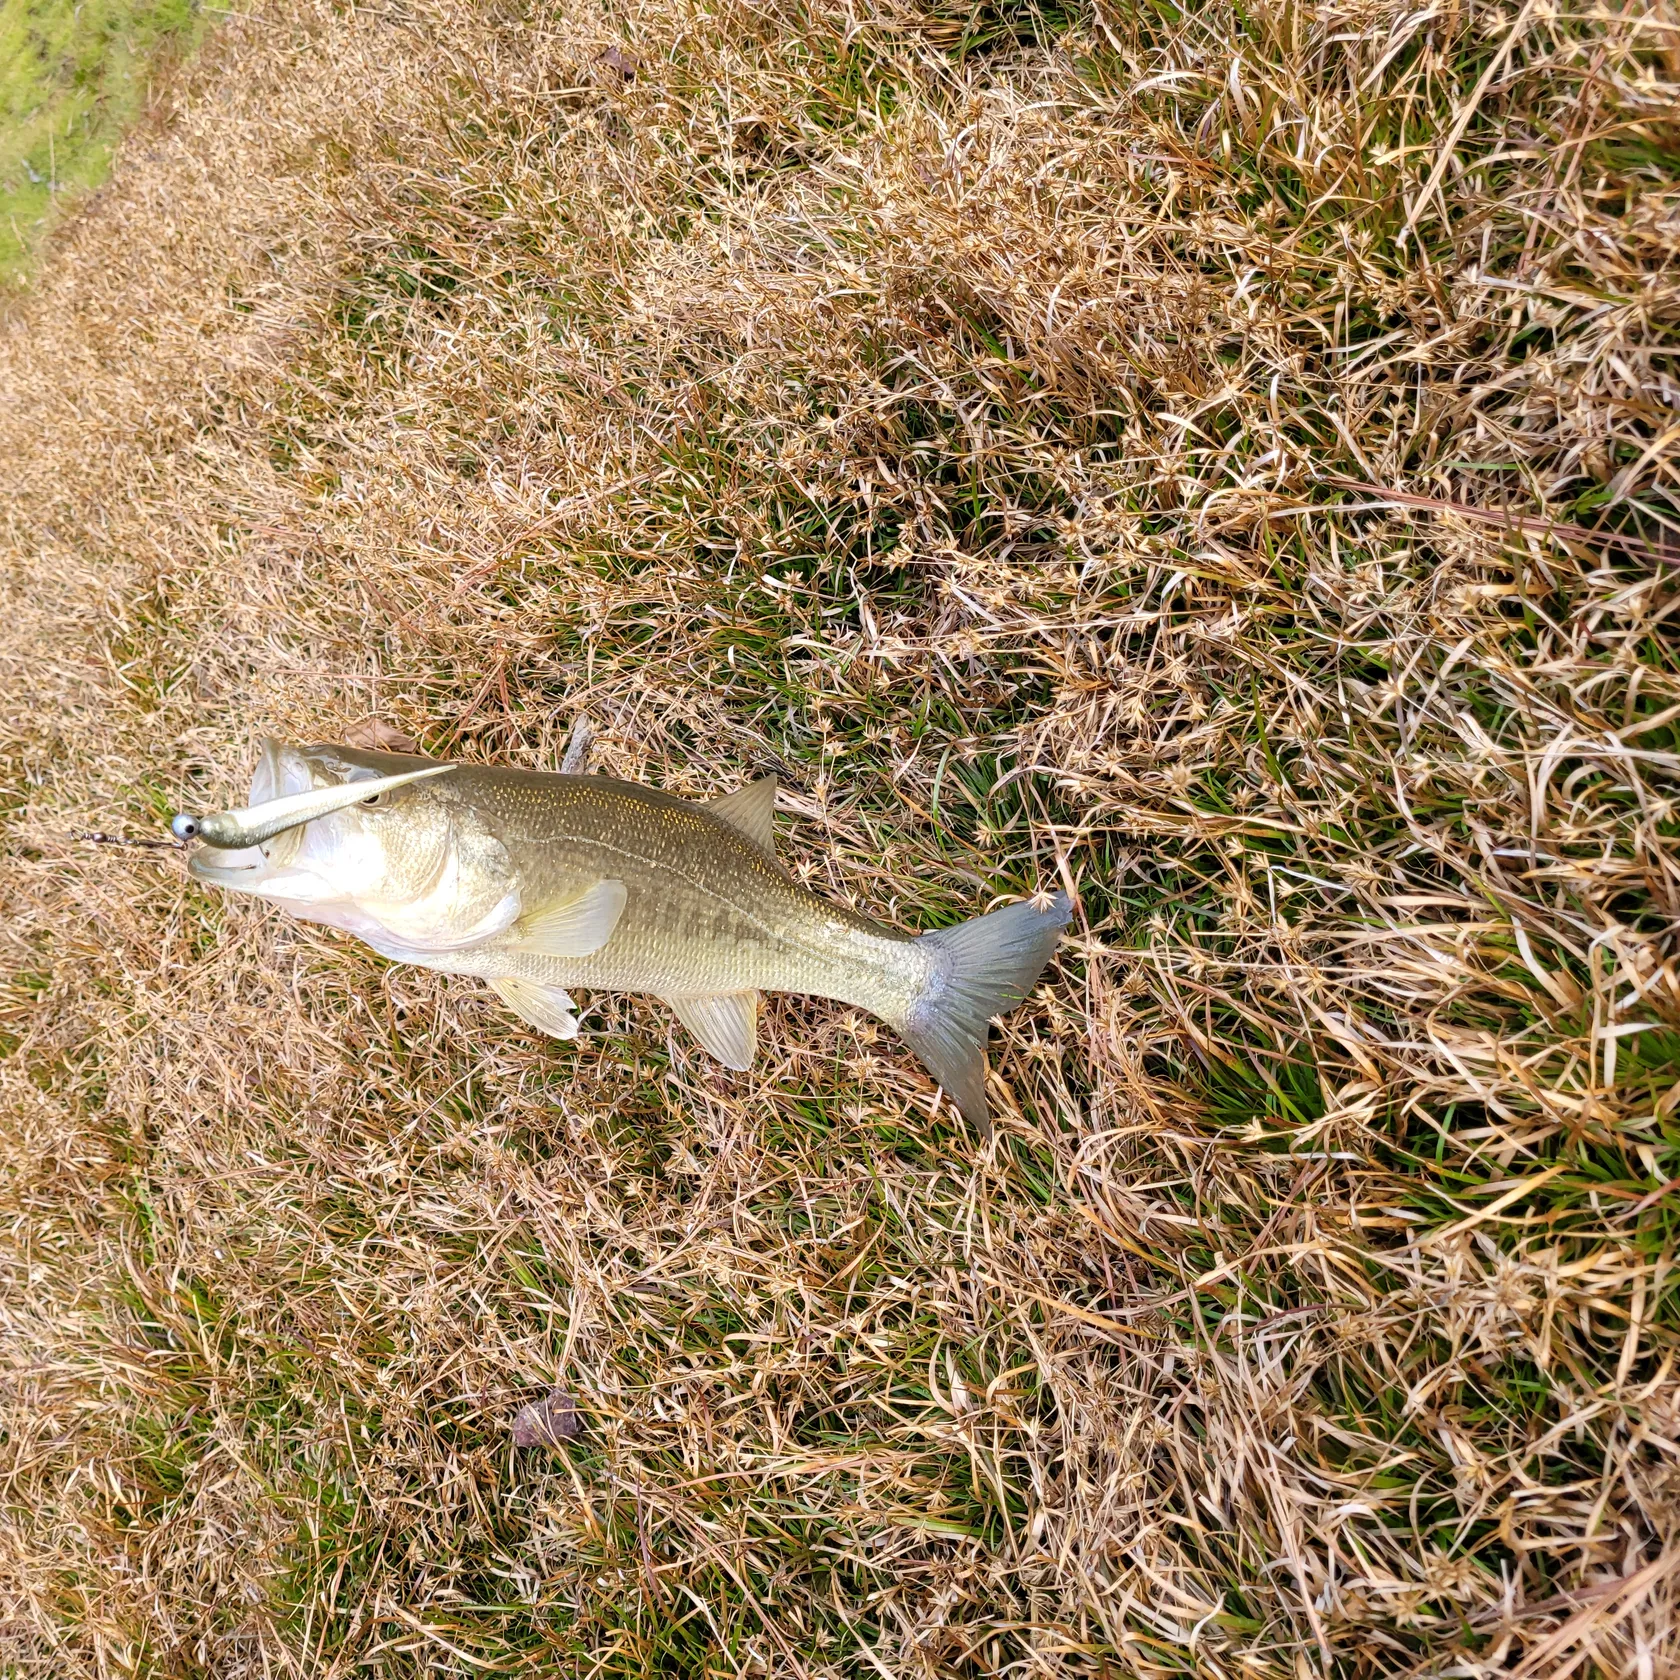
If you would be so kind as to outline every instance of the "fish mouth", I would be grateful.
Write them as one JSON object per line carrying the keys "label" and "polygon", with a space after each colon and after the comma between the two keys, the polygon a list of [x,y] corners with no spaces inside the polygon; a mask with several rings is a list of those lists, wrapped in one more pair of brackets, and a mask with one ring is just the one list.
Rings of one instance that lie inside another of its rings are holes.
{"label": "fish mouth", "polygon": [[344,895],[326,880],[311,871],[290,866],[264,855],[264,847],[229,850],[205,847],[188,857],[187,872],[194,880],[229,891],[259,897],[282,904],[299,914],[310,915],[315,909],[341,903]]}
{"label": "fish mouth", "polygon": [[187,861],[187,873],[194,879],[211,884],[250,890],[269,872],[269,860],[258,847],[227,850],[205,846],[191,854]]}
{"label": "fish mouth", "polygon": [[259,756],[252,775],[247,802],[248,806],[257,806],[278,798],[308,791],[314,784],[310,766],[301,751],[272,737],[263,737],[260,741]]}
{"label": "fish mouth", "polygon": [[[204,883],[242,892],[256,892],[291,860],[301,844],[303,830],[288,829],[258,845],[233,849],[202,845],[189,856],[186,869],[190,877]],[[262,737],[246,803],[251,807],[266,805],[277,799],[310,791],[315,785],[310,765],[302,752],[272,737]]]}

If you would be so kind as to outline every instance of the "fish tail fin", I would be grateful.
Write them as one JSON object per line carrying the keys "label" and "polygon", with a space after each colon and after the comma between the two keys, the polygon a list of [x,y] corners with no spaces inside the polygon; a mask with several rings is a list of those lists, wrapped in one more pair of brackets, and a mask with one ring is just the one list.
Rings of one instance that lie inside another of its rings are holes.
{"label": "fish tail fin", "polygon": [[939,1084],[954,1098],[966,1119],[982,1128],[989,1123],[984,1081],[989,1021],[1023,1001],[1037,981],[1073,912],[1070,898],[1058,892],[1048,908],[1037,908],[1029,901],[1016,903],[950,928],[924,934],[915,943],[934,958],[926,986],[896,1027]]}

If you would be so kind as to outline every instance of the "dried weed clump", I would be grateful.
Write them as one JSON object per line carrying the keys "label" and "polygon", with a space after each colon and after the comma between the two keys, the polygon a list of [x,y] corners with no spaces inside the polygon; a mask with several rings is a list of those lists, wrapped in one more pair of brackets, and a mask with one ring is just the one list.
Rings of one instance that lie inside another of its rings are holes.
{"label": "dried weed clump", "polygon": [[[2,1663],[18,1674],[1550,1675],[1673,1673],[1680,1569],[1675,1237],[1680,1225],[1680,1035],[1679,16],[1671,1],[1395,0],[1020,7],[665,0],[549,8],[265,0],[225,25],[164,123],[133,139],[103,200],[66,231],[0,331],[5,786]],[[700,795],[778,766],[787,857],[816,887],[918,928],[1062,880],[1081,912],[1039,995],[997,1034],[993,1141],[968,1135],[891,1035],[854,1011],[781,999],[756,1071],[727,1077],[641,1000],[595,999],[576,1046],[538,1042],[474,985],[384,966],[360,946],[189,887],[174,855],[77,844],[240,791],[256,737],[404,730],[437,753],[548,766],[585,710],[602,766]]]}

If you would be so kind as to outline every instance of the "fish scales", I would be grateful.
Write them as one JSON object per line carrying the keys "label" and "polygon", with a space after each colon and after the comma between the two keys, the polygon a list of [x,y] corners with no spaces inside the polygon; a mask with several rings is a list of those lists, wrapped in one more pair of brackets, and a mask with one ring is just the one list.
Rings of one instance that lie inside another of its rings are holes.
{"label": "fish scales", "polygon": [[602,878],[621,878],[629,892],[625,909],[609,940],[592,954],[562,958],[497,948],[461,955],[448,963],[452,971],[473,974],[510,971],[541,983],[609,990],[685,995],[747,990],[820,994],[865,1007],[877,1002],[894,966],[903,968],[902,999],[907,1005],[916,969],[913,938],[814,895],[735,828],[702,807],[664,792],[606,778],[463,767],[453,780],[455,794],[489,815],[521,878],[523,894],[533,902],[560,901]]}

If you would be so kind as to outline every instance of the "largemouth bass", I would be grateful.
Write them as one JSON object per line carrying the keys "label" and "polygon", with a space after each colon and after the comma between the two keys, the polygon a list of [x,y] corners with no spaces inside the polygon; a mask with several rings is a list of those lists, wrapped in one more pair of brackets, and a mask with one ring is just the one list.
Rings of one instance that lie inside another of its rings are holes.
{"label": "largemouth bass", "polygon": [[868,1010],[895,1028],[972,1123],[986,1122],[985,1051],[989,1022],[1029,994],[1072,913],[1066,894],[1017,903],[954,927],[914,936],[822,899],[794,880],[775,859],[772,776],[704,805],[612,778],[484,767],[333,745],[288,746],[265,742],[245,809],[173,822],[176,835],[208,842],[189,857],[189,873],[203,882],[270,900],[303,918],[351,932],[390,960],[486,979],[512,1011],[545,1034],[570,1039],[579,1030],[569,987],[649,993],[663,999],[702,1046],[731,1069],[745,1070],[755,1056],[761,993],[786,991],[830,998]]}

